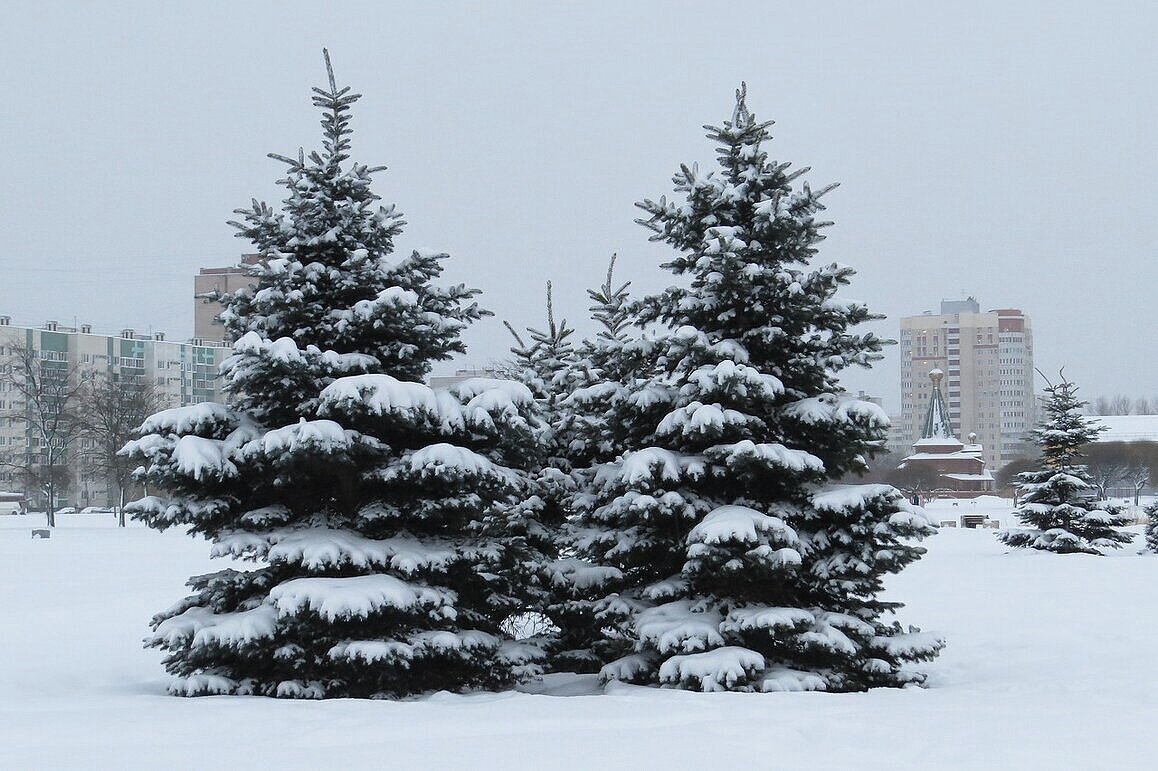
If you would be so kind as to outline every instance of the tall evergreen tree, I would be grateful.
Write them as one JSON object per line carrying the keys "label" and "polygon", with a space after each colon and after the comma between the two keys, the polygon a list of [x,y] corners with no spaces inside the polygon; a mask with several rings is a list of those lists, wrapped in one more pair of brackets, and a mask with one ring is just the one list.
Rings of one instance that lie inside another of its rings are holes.
{"label": "tall evergreen tree", "polygon": [[418,252],[397,260],[391,254],[403,221],[369,189],[374,168],[349,162],[350,108],[360,96],[337,86],[326,54],[329,88],[315,89],[314,104],[323,111],[323,150],[287,159],[286,196],[279,212],[256,200],[236,226],[264,255],[253,271],[255,286],[224,297],[226,326],[235,343],[222,371],[232,404],[204,404],[156,413],[127,451],[144,464],[148,487],[166,492],[134,503],[134,515],[157,529],[180,525],[213,541],[213,553],[257,562],[251,571],[228,569],[190,579],[192,594],[155,618],[148,644],[166,650],[165,666],[177,677],[171,690],[182,695],[238,693],[304,698],[397,696],[434,690],[503,687],[537,668],[538,651],[505,638],[503,620],[526,607],[525,578],[541,560],[534,547],[537,524],[524,503],[533,489],[524,469],[536,464],[540,426],[529,389],[508,381],[473,379],[443,391],[417,383],[435,362],[463,349],[459,330],[484,313],[471,300],[478,290],[435,285],[444,255]]}
{"label": "tall evergreen tree", "polygon": [[1062,376],[1057,384],[1047,383],[1043,420],[1033,433],[1036,444],[1041,448],[1041,469],[1020,473],[1016,483],[1022,503],[1015,513],[1026,529],[1008,529],[997,534],[1006,545],[1063,553],[1101,554],[1104,548],[1118,548],[1131,541],[1131,536],[1116,529],[1129,523],[1124,508],[1098,499],[1097,490],[1086,467],[1081,463],[1082,449],[1106,429],[1091,425],[1081,413],[1081,408],[1088,403],[1077,398],[1077,387]]}
{"label": "tall evergreen tree", "polygon": [[850,330],[875,317],[864,306],[835,298],[854,272],[838,265],[809,266],[826,223],[817,220],[822,191],[812,191],[787,164],[770,161],[764,148],[770,123],[757,122],[740,90],[731,120],[707,130],[718,147],[720,169],[708,173],[684,165],[674,179],[680,201],[644,201],[644,225],[678,253],[665,267],[689,282],[640,301],[633,321],[652,330],[634,346],[638,365],[612,389],[592,389],[589,404],[605,404],[604,424],[632,451],[588,469],[584,492],[576,497],[579,554],[611,571],[595,610],[608,632],[602,644],[621,655],[602,669],[602,677],[707,690],[847,690],[922,682],[909,663],[933,657],[943,643],[888,619],[900,604],[879,599],[883,576],[897,572],[924,553],[914,542],[934,531],[891,486],[873,485],[832,488],[829,483],[863,464],[888,432],[886,415],[872,404],[840,397],[838,372],[879,359],[881,340]]}

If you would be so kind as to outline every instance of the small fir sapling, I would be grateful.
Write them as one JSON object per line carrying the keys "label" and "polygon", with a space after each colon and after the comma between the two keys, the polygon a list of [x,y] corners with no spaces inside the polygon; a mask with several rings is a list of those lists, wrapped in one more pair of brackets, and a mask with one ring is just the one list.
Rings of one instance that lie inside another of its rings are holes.
{"label": "small fir sapling", "polygon": [[1019,473],[1016,484],[1021,504],[1015,513],[1024,528],[1000,531],[997,535],[1002,542],[1012,547],[1025,547],[1058,553],[1102,554],[1105,548],[1116,549],[1131,541],[1132,536],[1116,529],[1129,523],[1124,507],[1098,500],[1097,490],[1082,460],[1082,449],[1096,438],[1105,428],[1091,425],[1079,410],[1088,403],[1077,398],[1077,387],[1059,372],[1059,381],[1056,385],[1047,379],[1046,397],[1043,403],[1043,419],[1032,435],[1041,452],[1040,469]]}
{"label": "small fir sapling", "polygon": [[1145,508],[1148,520],[1145,526],[1145,550],[1158,554],[1158,499]]}

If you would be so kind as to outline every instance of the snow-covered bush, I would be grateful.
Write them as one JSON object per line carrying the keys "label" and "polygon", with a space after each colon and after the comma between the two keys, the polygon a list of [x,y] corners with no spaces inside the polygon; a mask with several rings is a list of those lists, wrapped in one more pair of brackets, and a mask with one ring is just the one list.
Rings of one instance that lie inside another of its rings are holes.
{"label": "snow-covered bush", "polygon": [[476,378],[440,391],[419,383],[432,363],[463,349],[458,332],[482,313],[471,300],[477,290],[435,285],[443,255],[421,251],[397,260],[391,252],[402,222],[392,207],[382,207],[369,187],[374,168],[348,162],[350,107],[359,96],[337,86],[329,70],[329,89],[315,89],[314,103],[323,111],[324,149],[287,159],[286,196],[280,212],[256,201],[237,226],[263,256],[253,270],[254,286],[224,297],[224,320],[235,349],[222,368],[231,405],[205,404],[161,412],[148,419],[125,451],[142,463],[149,489],[164,492],[132,504],[133,515],[155,528],[182,526],[213,541],[213,553],[255,561],[252,571],[224,570],[190,579],[192,594],[155,618],[148,644],[166,650],[165,666],[178,677],[172,690],[179,694],[242,693],[296,698],[397,696],[442,689],[500,688],[538,670],[539,649],[511,639],[509,617],[526,611],[542,556],[535,550],[543,535],[535,519],[533,480],[523,471],[538,464],[540,426],[532,393],[520,383]]}

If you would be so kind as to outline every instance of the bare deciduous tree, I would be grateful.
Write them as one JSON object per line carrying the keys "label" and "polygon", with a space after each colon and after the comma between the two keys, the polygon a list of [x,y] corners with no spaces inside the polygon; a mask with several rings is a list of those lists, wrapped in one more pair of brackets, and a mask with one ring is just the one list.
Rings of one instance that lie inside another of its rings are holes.
{"label": "bare deciduous tree", "polygon": [[1158,480],[1158,442],[1141,441],[1128,443],[1130,459],[1122,480],[1131,487],[1135,506],[1140,505],[1140,495],[1143,489]]}
{"label": "bare deciduous tree", "polygon": [[1130,464],[1130,455],[1123,443],[1117,442],[1092,443],[1084,449],[1085,463],[1092,482],[1096,486],[1099,500],[1103,500],[1107,497],[1109,489],[1122,481]]}
{"label": "bare deciduous tree", "polygon": [[27,446],[10,450],[0,462],[17,471],[24,481],[26,494],[32,489],[44,496],[48,527],[55,527],[55,507],[57,494],[67,483],[67,460],[69,452],[80,433],[74,411],[85,384],[79,370],[53,351],[39,351],[23,345],[13,345],[0,370],[0,380],[9,385],[9,392],[13,397],[11,407],[4,415],[8,420],[26,425]]}
{"label": "bare deciduous tree", "polygon": [[1131,442],[1108,442],[1091,444],[1085,449],[1087,467],[1102,499],[1106,498],[1111,487],[1118,486],[1128,487],[1137,504],[1141,491],[1154,479],[1158,479],[1158,443],[1143,441]]}
{"label": "bare deciduous tree", "polygon": [[1089,405],[1089,409],[1092,414],[1102,416],[1144,415],[1158,413],[1158,399],[1149,399],[1143,396],[1132,399],[1123,393],[1112,396],[1099,396]]}
{"label": "bare deciduous tree", "polygon": [[144,422],[145,418],[162,407],[162,398],[150,382],[130,382],[116,378],[109,373],[92,376],[80,399],[76,409],[79,428],[86,445],[84,452],[89,465],[107,480],[109,487],[116,490],[118,505],[118,525],[125,527],[124,505],[126,488],[135,465],[118,453],[133,436],[134,430]]}
{"label": "bare deciduous tree", "polygon": [[914,496],[924,498],[927,494],[944,487],[945,485],[940,473],[934,468],[924,464],[910,463],[892,470],[887,476],[887,482],[902,491],[910,498]]}
{"label": "bare deciduous tree", "polygon": [[1153,473],[1152,466],[1141,459],[1135,459],[1129,465],[1123,475],[1123,481],[1131,486],[1133,494],[1133,502],[1135,506],[1139,505],[1141,492],[1150,482]]}

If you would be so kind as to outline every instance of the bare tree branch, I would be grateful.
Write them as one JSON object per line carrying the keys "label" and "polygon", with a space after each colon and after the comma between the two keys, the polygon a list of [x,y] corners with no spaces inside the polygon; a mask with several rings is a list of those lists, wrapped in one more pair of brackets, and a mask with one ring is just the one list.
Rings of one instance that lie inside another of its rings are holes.
{"label": "bare tree branch", "polygon": [[162,398],[150,381],[138,382],[125,381],[107,373],[93,376],[78,403],[76,413],[82,444],[81,455],[89,468],[101,474],[107,481],[110,488],[117,491],[119,525],[125,526],[123,509],[126,490],[134,464],[119,453],[145,419],[162,407]]}
{"label": "bare tree branch", "polygon": [[30,487],[44,496],[47,525],[55,527],[55,504],[58,491],[67,485],[67,457],[79,434],[74,408],[87,385],[77,366],[69,363],[63,353],[36,350],[23,345],[13,345],[0,368],[0,382],[8,383],[8,393],[14,396],[11,407],[3,416],[25,426],[28,443],[23,450],[10,451],[5,464],[19,470],[24,482],[26,496]]}

